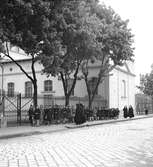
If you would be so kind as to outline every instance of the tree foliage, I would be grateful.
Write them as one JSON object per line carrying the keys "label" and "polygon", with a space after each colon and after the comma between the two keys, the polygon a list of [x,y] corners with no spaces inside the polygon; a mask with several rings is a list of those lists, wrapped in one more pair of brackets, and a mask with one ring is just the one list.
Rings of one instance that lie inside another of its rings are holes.
{"label": "tree foliage", "polygon": [[[127,60],[132,60],[134,55],[133,54],[133,49],[132,45],[133,41],[133,36],[130,29],[127,28],[128,21],[124,21],[119,17],[121,16],[117,15],[113,9],[104,5],[100,5],[96,2],[90,6],[90,8],[91,12],[95,14],[98,21],[97,20],[96,29],[96,42],[98,50],[97,54],[87,58],[82,65],[82,70],[87,88],[88,95],[89,99],[89,108],[91,108],[93,100],[97,91],[99,84],[109,75],[110,71],[114,69],[117,65],[121,65]],[[96,77],[95,87],[91,89],[89,83],[91,79],[89,75],[89,69],[92,63],[98,63],[99,67],[99,71],[97,76]]]}
{"label": "tree foliage", "polygon": [[149,74],[141,75],[140,82],[140,86],[137,87],[145,94],[151,96],[153,96],[153,66],[152,69],[150,73]]}
{"label": "tree foliage", "polygon": [[[63,1],[54,11],[54,26],[56,30],[56,38],[54,41],[54,45],[52,39],[47,38],[48,47],[44,44],[43,52],[41,57],[41,61],[44,66],[44,72],[48,74],[48,75],[57,76],[61,78],[63,85],[65,96],[66,102],[65,100],[65,105],[69,105],[69,98],[71,93],[74,89],[78,76],[79,69],[82,62],[85,58],[95,54],[96,49],[95,44],[95,32],[94,28],[96,24],[96,19],[95,15],[91,15],[91,13],[89,13],[89,9],[88,4],[81,0],[77,0],[73,1]],[[69,83],[70,79],[72,81],[70,86]]]}
{"label": "tree foliage", "polygon": [[[131,60],[133,56],[133,50],[132,46],[133,40],[133,35],[131,34],[131,30],[127,28],[128,21],[124,21],[110,8],[108,8],[104,5],[100,5],[97,0],[78,0],[80,1],[75,0],[73,1],[64,1],[59,4],[52,12],[54,13],[52,18],[54,21],[54,25],[56,32],[55,39],[48,38],[48,36],[43,49],[43,53],[41,57],[41,61],[44,66],[44,72],[48,74],[54,76],[58,76],[61,78],[63,85],[66,101],[67,106],[71,93],[75,86],[80,66],[82,67],[82,71],[86,83],[89,100],[89,104],[91,104],[93,100],[99,85],[102,81],[116,65],[122,65],[125,60]],[[88,74],[90,63],[100,62],[100,70],[97,76],[97,82],[94,91],[90,90],[89,83],[90,79]],[[71,87],[70,89],[68,85],[70,78],[74,78]],[[112,63],[110,65],[110,59]]]}
{"label": "tree foliage", "polygon": [[[0,51],[6,56],[10,58],[33,83],[34,91],[34,105],[37,106],[37,80],[35,70],[35,62],[39,59],[44,66],[44,72],[48,75],[57,76],[61,78],[64,90],[66,102],[68,106],[71,93],[74,89],[79,73],[80,65],[82,69],[87,88],[89,99],[89,104],[91,104],[94,98],[95,94],[94,92],[98,89],[98,85],[109,72],[117,65],[121,65],[126,60],[131,60],[133,56],[133,48],[131,47],[133,40],[133,36],[130,29],[127,28],[127,21],[123,21],[112,9],[98,3],[98,0],[0,0]],[[31,59],[31,65],[32,75],[29,75],[26,71],[9,53],[8,43],[9,43],[22,49]],[[100,70],[97,77],[97,83],[94,91],[91,91],[88,83],[89,79],[89,64],[99,61],[100,63]],[[70,86],[69,80],[73,81]],[[110,65],[110,59],[112,63]]]}
{"label": "tree foliage", "polygon": [[[4,54],[4,55],[12,60],[21,70],[31,81],[33,83],[34,93],[34,106],[38,105],[37,104],[37,80],[35,71],[35,67],[34,65],[40,53],[41,53],[43,40],[44,40],[50,24],[49,20],[51,9],[51,8],[54,4],[48,1],[48,2],[44,0],[1,0],[0,3],[0,52]],[[9,43],[22,49],[29,58],[31,58],[31,65],[32,75],[29,75],[25,69],[14,59],[10,53],[10,52],[8,44]]]}

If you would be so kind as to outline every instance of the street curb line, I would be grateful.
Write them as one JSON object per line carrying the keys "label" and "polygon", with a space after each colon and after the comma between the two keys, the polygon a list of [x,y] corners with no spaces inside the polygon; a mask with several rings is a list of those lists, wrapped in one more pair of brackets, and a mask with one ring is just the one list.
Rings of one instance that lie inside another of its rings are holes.
{"label": "street curb line", "polygon": [[76,125],[72,127],[68,126],[64,126],[69,129],[74,129],[86,127],[94,126],[106,124],[118,123],[121,122],[132,121],[142,119],[148,118],[152,118],[153,116],[153,115],[148,115],[150,116],[138,117],[133,118],[118,120],[111,120],[107,122],[108,121],[96,123],[90,124],[80,125]]}

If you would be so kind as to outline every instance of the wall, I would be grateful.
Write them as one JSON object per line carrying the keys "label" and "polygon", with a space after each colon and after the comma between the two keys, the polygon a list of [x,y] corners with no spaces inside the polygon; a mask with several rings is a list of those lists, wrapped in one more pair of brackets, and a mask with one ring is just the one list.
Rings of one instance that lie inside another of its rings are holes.
{"label": "wall", "polygon": [[[113,77],[112,75],[109,79],[110,92],[109,95],[109,99],[110,105],[109,107],[119,108],[121,111],[126,104],[127,106],[132,105],[134,108],[135,110],[135,79],[134,75],[131,75],[119,70],[114,69],[112,73],[113,73]],[[122,84],[123,80],[125,81],[126,85],[126,97],[123,97],[123,88]]]}
{"label": "wall", "polygon": [[[23,94],[25,93],[25,82],[29,81],[29,80],[25,74],[20,70],[18,66],[17,66],[13,63],[7,63],[5,64],[4,65],[4,76],[3,81],[4,85],[4,89],[7,90],[7,83],[10,82],[14,82],[15,84],[15,92],[19,92]],[[56,78],[52,77],[47,77],[44,73],[43,76],[41,71],[42,69],[42,65],[38,63],[36,63],[35,66],[37,79],[39,83],[38,90],[38,94],[43,94],[44,92],[44,81],[50,79],[50,80],[54,80],[53,85],[53,94],[55,94],[57,96],[62,96],[64,95],[62,82],[58,80],[57,76]],[[28,72],[29,75],[32,75],[30,71],[31,71],[30,67],[30,63],[27,61],[22,61],[24,62],[20,62],[20,63],[24,69]],[[0,82],[0,86],[1,88],[2,81],[1,79]],[[1,76],[1,70],[0,72],[0,78]]]}

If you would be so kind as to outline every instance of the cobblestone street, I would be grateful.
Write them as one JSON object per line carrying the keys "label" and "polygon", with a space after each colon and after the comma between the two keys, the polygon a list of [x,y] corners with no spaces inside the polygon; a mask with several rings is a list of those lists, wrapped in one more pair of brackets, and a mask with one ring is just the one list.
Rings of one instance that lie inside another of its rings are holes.
{"label": "cobblestone street", "polygon": [[134,120],[135,121],[122,122],[114,124],[101,125],[92,127],[87,127],[78,129],[74,129],[62,132],[52,133],[22,137],[17,138],[0,140],[0,167],[145,167],[153,167],[153,118],[146,118],[148,119]]}

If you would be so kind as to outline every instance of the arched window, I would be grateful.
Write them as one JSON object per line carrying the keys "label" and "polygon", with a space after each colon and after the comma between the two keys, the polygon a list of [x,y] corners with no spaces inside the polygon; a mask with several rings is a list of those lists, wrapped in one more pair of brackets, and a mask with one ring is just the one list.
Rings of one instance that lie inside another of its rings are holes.
{"label": "arched window", "polygon": [[126,81],[124,80],[122,80],[122,97],[125,98],[126,98]]}
{"label": "arched window", "polygon": [[10,97],[14,97],[14,83],[13,82],[9,82],[8,85],[8,91],[7,95]]}
{"label": "arched window", "polygon": [[52,80],[45,80],[44,83],[44,91],[52,91],[53,89]]}
{"label": "arched window", "polygon": [[26,82],[25,83],[25,97],[32,97],[32,82],[28,81]]}

